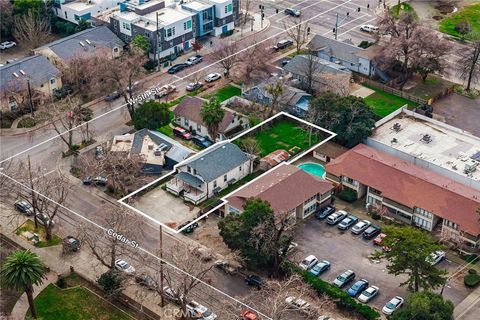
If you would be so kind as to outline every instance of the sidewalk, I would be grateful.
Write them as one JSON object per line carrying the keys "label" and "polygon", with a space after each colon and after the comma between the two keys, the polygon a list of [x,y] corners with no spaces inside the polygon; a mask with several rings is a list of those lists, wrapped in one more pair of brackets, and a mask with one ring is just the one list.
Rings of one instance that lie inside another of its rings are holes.
{"label": "sidewalk", "polygon": [[478,319],[478,313],[480,310],[480,285],[471,293],[460,303],[455,307],[454,312],[454,319],[459,320],[471,320]]}

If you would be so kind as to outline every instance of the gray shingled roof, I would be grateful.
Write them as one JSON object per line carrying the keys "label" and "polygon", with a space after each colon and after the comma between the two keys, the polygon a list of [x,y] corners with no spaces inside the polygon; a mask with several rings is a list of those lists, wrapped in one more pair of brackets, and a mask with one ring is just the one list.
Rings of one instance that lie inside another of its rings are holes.
{"label": "gray shingled roof", "polygon": [[[284,66],[284,70],[293,74],[304,76],[308,73],[311,61],[308,55],[297,55],[286,65]],[[312,57],[318,64],[316,68],[317,73],[331,73],[350,74],[351,72],[348,68],[328,61],[317,57]]]}
{"label": "gray shingled roof", "polygon": [[184,164],[196,170],[198,176],[202,177],[205,182],[208,183],[220,177],[249,160],[249,156],[236,145],[229,142],[225,142],[223,143],[219,143],[211,149],[197,156]]}
{"label": "gray shingled roof", "polygon": [[337,40],[319,35],[315,35],[312,39],[308,45],[308,48],[315,51],[323,51],[330,55],[345,61],[352,63],[359,64],[358,53],[364,49],[344,42],[337,41]]}
{"label": "gray shingled roof", "polygon": [[[91,28],[60,39],[45,45],[39,48],[50,48],[57,56],[63,60],[68,60],[79,55],[91,54],[100,49],[105,48],[123,47],[126,44],[119,38],[106,26],[101,26],[99,27]],[[82,47],[80,40],[85,45]],[[88,45],[87,39],[90,43]]]}
{"label": "gray shingled roof", "polygon": [[[39,86],[52,78],[60,75],[61,73],[45,56],[35,55],[35,56],[27,57],[21,60],[4,66],[0,68],[0,90],[3,91],[7,89],[10,90],[22,88],[22,86],[26,84],[28,78],[32,86]],[[25,75],[23,75],[19,70],[24,70]],[[17,77],[13,74],[15,73],[19,76]]]}
{"label": "gray shingled roof", "polygon": [[143,129],[136,132],[133,139],[131,151],[133,153],[140,153],[143,145],[144,138],[147,134],[157,145],[163,144],[167,145],[169,149],[165,156],[177,162],[180,162],[186,159],[191,154],[196,153],[183,145],[172,139],[167,136],[157,132],[146,129]]}

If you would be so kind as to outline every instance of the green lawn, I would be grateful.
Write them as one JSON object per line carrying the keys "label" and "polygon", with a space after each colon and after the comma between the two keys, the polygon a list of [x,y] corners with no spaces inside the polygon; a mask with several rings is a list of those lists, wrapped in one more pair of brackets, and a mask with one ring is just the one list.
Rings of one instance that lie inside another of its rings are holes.
{"label": "green lawn", "polygon": [[235,86],[231,85],[226,85],[228,86],[223,87],[216,91],[211,93],[204,96],[204,98],[209,99],[213,97],[215,97],[221,102],[222,102],[234,96],[240,96],[241,94],[241,89]]}
{"label": "green lawn", "polygon": [[319,142],[319,137],[314,133],[311,138],[311,144],[309,144],[309,133],[290,121],[281,121],[276,123],[270,128],[257,134],[256,138],[260,146],[261,150],[260,156],[263,157],[278,149],[282,149],[287,151],[294,147],[301,149],[302,150],[297,150],[297,153],[304,150]]}
{"label": "green lawn", "polygon": [[[61,289],[50,283],[35,299],[35,303],[39,319],[72,320],[89,320],[93,319],[112,320],[132,319],[131,317],[106,301],[97,296],[83,287],[79,287],[67,289]],[[31,318],[27,315],[26,319]]]}
{"label": "green lawn", "polygon": [[470,24],[472,31],[480,32],[480,2],[463,8],[457,12],[452,14],[441,21],[439,25],[439,31],[457,37],[463,36],[455,30],[455,27],[458,23],[468,21]]}
{"label": "green lawn", "polygon": [[[418,18],[418,16],[415,11],[413,7],[409,6],[411,5],[405,2],[400,4],[400,14],[405,13],[411,13],[417,20]],[[394,5],[391,9],[392,14],[396,17],[397,16],[398,9],[398,5]]]}
{"label": "green lawn", "polygon": [[411,107],[418,105],[413,102],[403,98],[394,95],[375,88],[366,86],[375,91],[375,92],[368,96],[364,98],[365,103],[370,106],[373,110],[375,114],[383,118],[394,111],[406,104]]}
{"label": "green lawn", "polygon": [[30,231],[32,233],[37,233],[39,237],[40,241],[35,244],[35,246],[41,248],[58,245],[62,243],[62,239],[57,235],[55,233],[52,237],[52,240],[48,241],[45,240],[46,235],[45,228],[40,225],[39,224],[39,228],[35,229],[35,225],[33,221],[32,220],[28,220],[18,228],[16,232],[17,235],[21,235],[22,233],[26,231]]}

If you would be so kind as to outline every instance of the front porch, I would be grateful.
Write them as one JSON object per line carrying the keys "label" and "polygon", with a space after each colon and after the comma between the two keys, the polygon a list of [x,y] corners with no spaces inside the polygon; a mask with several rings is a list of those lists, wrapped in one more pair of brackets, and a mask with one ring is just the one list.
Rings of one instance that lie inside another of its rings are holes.
{"label": "front porch", "polygon": [[186,201],[190,202],[196,205],[207,199],[207,192],[202,190],[205,185],[202,180],[188,173],[184,172],[179,172],[174,178],[167,182],[166,186],[166,190],[182,198]]}

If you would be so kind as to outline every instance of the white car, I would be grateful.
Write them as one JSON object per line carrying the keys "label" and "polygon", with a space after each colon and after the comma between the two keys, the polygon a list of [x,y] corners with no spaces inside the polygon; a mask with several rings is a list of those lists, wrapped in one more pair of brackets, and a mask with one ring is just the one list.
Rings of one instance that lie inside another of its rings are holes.
{"label": "white car", "polygon": [[157,99],[160,98],[164,97],[171,93],[176,91],[176,86],[168,84],[161,87],[157,94],[155,95]]}
{"label": "white car", "polygon": [[190,65],[188,66],[194,65],[203,61],[203,57],[200,55],[196,55],[189,58],[185,61],[185,64]]}
{"label": "white car", "polygon": [[285,255],[287,255],[293,251],[298,247],[298,244],[294,242],[291,242],[286,250],[286,252],[284,252],[285,248],[280,248],[278,251],[279,254],[282,255],[285,253]]}
{"label": "white car", "polygon": [[327,316],[321,316],[316,320],[335,320],[334,318]]}
{"label": "white car", "polygon": [[364,220],[360,221],[352,227],[351,232],[354,234],[360,234],[365,230],[371,225],[371,222],[367,220]]}
{"label": "white car", "polygon": [[299,298],[297,300],[297,298],[293,296],[290,296],[285,299],[285,301],[286,303],[295,309],[304,310],[308,309],[310,306],[311,305],[304,300]]}
{"label": "white car", "polygon": [[304,259],[299,265],[301,269],[305,270],[309,270],[310,269],[318,263],[318,259],[313,255],[310,255]]}
{"label": "white car", "polygon": [[208,74],[205,78],[205,81],[209,83],[209,82],[213,82],[220,79],[221,77],[222,76],[218,73],[210,73],[212,74]]}
{"label": "white car", "polygon": [[197,302],[192,300],[192,301],[187,304],[187,309],[191,316],[195,318],[196,319],[213,320],[217,319],[217,315],[208,310],[209,309],[202,305]]}
{"label": "white car", "polygon": [[387,315],[391,315],[391,314],[402,306],[404,302],[404,300],[403,298],[399,296],[396,296],[393,298],[382,308],[382,312]]}
{"label": "white car", "polygon": [[2,50],[11,48],[17,45],[16,44],[16,43],[12,41],[6,41],[1,43],[0,44],[0,49]]}
{"label": "white car", "polygon": [[358,298],[358,300],[364,303],[366,303],[368,302],[376,296],[379,292],[379,288],[376,286],[371,286],[366,289],[366,290],[362,292]]}
{"label": "white car", "polygon": [[362,25],[361,27],[360,25],[360,30],[365,32],[372,33],[376,32],[380,29],[378,27],[371,25]]}
{"label": "white car", "polygon": [[431,265],[435,265],[445,258],[445,252],[441,250],[439,250],[430,254],[426,259],[426,261],[430,263]]}
{"label": "white car", "polygon": [[120,271],[124,272],[128,274],[132,274],[135,272],[135,268],[132,266],[127,262],[125,260],[117,259],[115,262],[115,268]]}

